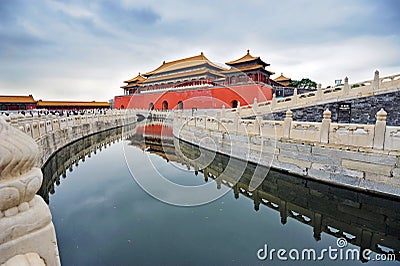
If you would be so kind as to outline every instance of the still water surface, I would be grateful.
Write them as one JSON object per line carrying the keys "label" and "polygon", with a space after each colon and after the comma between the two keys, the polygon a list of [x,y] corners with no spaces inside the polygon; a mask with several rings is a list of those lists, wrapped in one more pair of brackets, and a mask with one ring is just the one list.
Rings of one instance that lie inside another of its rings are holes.
{"label": "still water surface", "polygon": [[[271,172],[270,184],[264,184],[258,193],[258,199],[245,191],[246,186],[236,187],[220,198],[208,204],[194,207],[178,207],[164,203],[147,194],[134,180],[125,162],[124,149],[130,156],[139,160],[145,156],[151,158],[151,164],[144,161],[140,164],[143,169],[150,169],[154,164],[172,180],[186,184],[201,184],[206,179],[203,172],[182,171],[177,161],[167,161],[160,152],[153,149],[143,150],[144,146],[126,145],[134,142],[124,140],[111,145],[99,152],[99,142],[107,138],[116,138],[119,132],[112,132],[107,136],[99,136],[95,139],[79,142],[54,156],[44,169],[45,179],[41,193],[49,203],[55,225],[62,265],[216,265],[258,265],[285,265],[292,261],[279,261],[276,256],[262,261],[257,258],[257,251],[267,243],[269,249],[296,249],[313,248],[318,252],[330,246],[337,248],[337,235],[343,231],[350,232],[358,239],[362,234],[358,219],[365,219],[364,229],[373,235],[384,236],[388,234],[386,220],[373,220],[379,215],[395,224],[391,236],[387,236],[386,243],[394,243],[396,249],[399,245],[398,215],[399,201],[374,197],[296,178],[276,172]],[[339,217],[342,211],[350,210],[373,201],[386,215],[372,213],[370,220],[362,213],[358,216]],[[331,260],[326,256],[323,265],[362,265],[361,261]],[[345,248],[360,249],[359,245],[375,245],[369,241],[353,240],[356,245],[350,244]],[[295,263],[305,265],[316,265],[322,263],[317,261],[302,261]],[[299,209],[311,217],[311,222],[307,216],[301,217]],[[285,204],[284,215],[281,206],[277,206],[276,202]],[[374,265],[380,263],[369,261],[366,265]],[[393,265],[397,262],[385,262],[385,265]],[[215,182],[212,177],[207,182]],[[323,204],[328,199],[331,203]],[[303,208],[306,205],[315,207]],[[319,228],[315,221],[319,222]]]}

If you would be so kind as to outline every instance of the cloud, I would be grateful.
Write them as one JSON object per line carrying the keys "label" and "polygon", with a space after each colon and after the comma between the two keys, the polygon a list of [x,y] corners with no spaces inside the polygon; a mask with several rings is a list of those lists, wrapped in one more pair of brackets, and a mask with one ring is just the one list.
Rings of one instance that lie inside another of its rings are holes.
{"label": "cloud", "polygon": [[313,1],[309,0],[289,1],[262,1],[258,0],[240,1],[182,1],[178,0],[162,1],[151,0],[89,1],[66,1],[44,0],[31,2],[17,1],[3,1],[0,6],[0,94],[34,94],[35,98],[55,99],[106,100],[122,93],[122,82],[140,72],[146,72],[159,66],[163,60],[169,61],[197,54],[203,51],[210,60],[222,63],[241,57],[248,48],[253,55],[260,56],[271,65],[270,70],[295,78],[309,77],[328,86],[335,79],[347,76],[352,80],[371,78],[375,69],[381,70],[381,75],[393,74],[399,67],[400,35],[398,26],[400,22],[399,1]]}

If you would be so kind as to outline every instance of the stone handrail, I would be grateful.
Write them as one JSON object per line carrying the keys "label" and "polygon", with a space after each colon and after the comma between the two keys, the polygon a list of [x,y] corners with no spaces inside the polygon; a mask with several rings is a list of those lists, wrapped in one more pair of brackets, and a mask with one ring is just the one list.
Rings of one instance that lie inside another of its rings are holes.
{"label": "stone handrail", "polygon": [[33,116],[29,114],[12,114],[9,116],[3,116],[3,119],[12,126],[32,137],[39,146],[39,157],[40,165],[43,165],[54,152],[71,142],[82,137],[114,127],[124,125],[135,121],[137,112],[132,110],[88,110],[81,114],[61,115],[57,113],[53,115],[51,114],[38,116],[35,112]]}
{"label": "stone handrail", "polygon": [[173,133],[176,138],[235,158],[278,169],[337,185],[393,195],[400,197],[400,126],[386,126],[387,113],[382,109],[377,114],[377,122],[373,125],[332,123],[330,110],[324,110],[322,122],[305,122],[293,121],[292,112],[288,110],[283,121],[263,120],[260,113],[253,119],[242,119],[237,112],[228,116],[221,116],[227,110],[220,110],[216,115],[209,115],[208,111],[198,111],[191,116],[184,112],[176,111],[173,127]]}
{"label": "stone handrail", "polygon": [[288,109],[293,109],[341,100],[345,100],[370,96],[398,91],[400,88],[400,74],[393,75],[379,78],[379,72],[375,71],[374,79],[352,84],[349,84],[347,76],[343,85],[327,88],[321,88],[320,84],[316,90],[301,94],[297,94],[297,89],[294,90],[294,95],[277,99],[274,93],[272,100],[270,101],[259,103],[255,100],[252,106],[244,106],[225,110],[227,113],[238,112],[243,117],[252,116],[259,112],[264,114],[274,112],[284,111]]}
{"label": "stone handrail", "polygon": [[313,143],[328,144],[349,148],[381,150],[390,152],[395,151],[400,151],[400,127],[393,127],[386,126],[386,113],[383,109],[377,113],[377,120],[375,125],[349,124],[331,123],[331,111],[325,110],[323,122],[303,122],[293,121],[292,116],[292,112],[288,110],[284,121],[280,121],[262,120],[259,115],[254,119],[242,119],[237,115],[232,118],[223,116],[223,110],[219,111],[215,117],[207,116],[207,111],[197,112],[192,116],[180,112],[176,112],[176,117],[179,125],[186,121],[188,126],[201,128],[213,131],[218,131],[236,135],[256,136],[257,135],[278,140],[284,139],[289,141]]}

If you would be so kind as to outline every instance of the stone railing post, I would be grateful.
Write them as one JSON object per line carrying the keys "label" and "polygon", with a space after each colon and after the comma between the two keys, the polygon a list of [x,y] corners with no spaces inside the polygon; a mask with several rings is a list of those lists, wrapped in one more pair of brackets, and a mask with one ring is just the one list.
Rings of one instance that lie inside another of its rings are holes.
{"label": "stone railing post", "polygon": [[317,86],[317,100],[321,100],[322,98],[322,85],[319,83]]}
{"label": "stone railing post", "polygon": [[18,128],[22,131],[26,133],[25,120],[25,116],[20,113],[19,115],[18,113]]}
{"label": "stone railing post", "polygon": [[284,121],[284,137],[285,139],[289,139],[290,138],[290,134],[291,124],[293,120],[292,116],[293,114],[293,112],[289,109],[288,109],[285,116]]}
{"label": "stone railing post", "polygon": [[375,126],[374,135],[373,149],[382,150],[384,149],[385,136],[386,130],[386,123],[387,113],[383,108],[377,113],[376,118],[377,118]]}
{"label": "stone railing post", "polygon": [[257,114],[258,109],[258,105],[257,98],[254,98],[253,104],[252,107],[254,114]]}
{"label": "stone railing post", "polygon": [[330,143],[329,142],[329,135],[331,120],[331,111],[327,108],[323,113],[323,118],[320,131],[320,142],[326,144]]}
{"label": "stone railing post", "polygon": [[276,93],[273,93],[273,95],[271,105],[271,109],[274,109],[275,108],[277,103],[276,98]]}
{"label": "stone railing post", "polygon": [[56,121],[56,125],[55,129],[58,130],[60,130],[61,126],[60,116],[58,112],[57,112],[54,117],[55,121]]}
{"label": "stone railing post", "polygon": [[53,115],[51,114],[49,114],[45,116],[46,120],[46,132],[49,133],[54,131],[53,124]]}
{"label": "stone railing post", "polygon": [[[36,167],[39,154],[39,148],[33,139],[18,129],[14,128],[2,119],[0,119],[0,152],[1,156],[0,165],[0,265],[44,265],[44,261],[48,265],[60,265],[56,238],[49,207],[41,197],[35,194],[40,188],[43,178],[42,173],[40,168]],[[34,253],[29,255],[30,259],[34,256],[34,261],[19,259],[29,253]]]}
{"label": "stone railing post", "polygon": [[31,125],[32,132],[32,136],[35,140],[36,139],[39,137],[39,120],[38,115],[39,114],[35,113],[32,118],[32,127]]}
{"label": "stone railing post", "polygon": [[255,133],[258,133],[256,134],[261,135],[261,122],[263,119],[261,114],[256,114],[255,119],[254,125],[255,129]]}
{"label": "stone railing post", "polygon": [[374,74],[374,78],[372,86],[373,87],[373,91],[378,90],[379,88],[379,72],[377,69]]}
{"label": "stone railing post", "polygon": [[237,136],[238,135],[239,129],[240,117],[238,113],[236,112],[235,112],[233,120],[234,132]]}
{"label": "stone railing post", "polygon": [[350,91],[350,87],[348,81],[348,77],[345,77],[344,81],[343,92],[344,95],[348,95]]}
{"label": "stone railing post", "polygon": [[10,114],[10,118],[11,120],[10,125],[13,127],[18,129],[18,118],[17,114]]}

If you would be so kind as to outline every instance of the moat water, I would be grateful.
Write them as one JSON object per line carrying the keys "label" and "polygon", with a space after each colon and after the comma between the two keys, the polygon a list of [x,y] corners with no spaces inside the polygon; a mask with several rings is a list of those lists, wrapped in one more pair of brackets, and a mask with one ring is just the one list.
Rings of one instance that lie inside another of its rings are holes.
{"label": "moat water", "polygon": [[[141,137],[134,136],[127,140],[121,140],[121,129],[101,133],[74,143],[59,152],[43,167],[44,179],[40,193],[49,204],[53,217],[62,265],[259,265],[282,265],[294,262],[303,265],[319,265],[323,259],[323,265],[379,265],[383,263],[375,260],[377,253],[398,252],[400,248],[400,204],[399,200],[339,188],[274,171],[270,171],[264,182],[254,191],[248,190],[247,184],[255,169],[254,165],[247,165],[240,181],[236,185],[226,175],[219,181],[218,173],[225,169],[230,158],[218,155],[207,168],[194,170],[194,166],[188,167],[174,151],[174,141],[170,140],[168,145],[162,148],[154,137],[145,141]],[[188,186],[207,183],[214,184],[208,189],[217,191],[229,187],[228,193],[213,201],[199,206],[183,207],[167,204],[148,194],[134,179],[125,159],[141,162],[134,165],[143,173],[150,173],[155,168],[171,181]],[[356,250],[360,253],[371,248],[369,263],[346,255],[346,250]],[[181,150],[189,157],[198,157],[199,149],[186,143],[181,143]],[[308,250],[315,250],[316,258],[307,259]],[[279,259],[277,252],[271,253],[272,249],[283,249]],[[383,265],[399,264],[392,260]],[[338,247],[339,242],[348,244],[343,247]],[[329,249],[337,249],[329,254]],[[264,251],[267,246],[267,257]]]}

